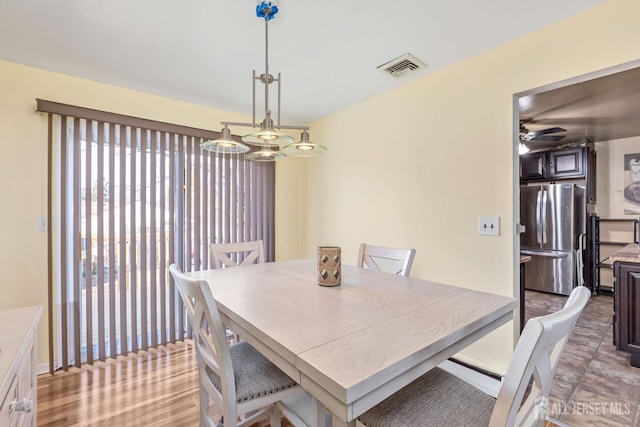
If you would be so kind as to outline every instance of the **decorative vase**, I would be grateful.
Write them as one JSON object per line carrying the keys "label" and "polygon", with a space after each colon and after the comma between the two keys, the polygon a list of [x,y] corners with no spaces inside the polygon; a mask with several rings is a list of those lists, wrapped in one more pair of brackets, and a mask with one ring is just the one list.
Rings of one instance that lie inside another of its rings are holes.
{"label": "decorative vase", "polygon": [[320,246],[318,249],[318,284],[321,286],[336,286],[341,284],[341,248],[332,246]]}

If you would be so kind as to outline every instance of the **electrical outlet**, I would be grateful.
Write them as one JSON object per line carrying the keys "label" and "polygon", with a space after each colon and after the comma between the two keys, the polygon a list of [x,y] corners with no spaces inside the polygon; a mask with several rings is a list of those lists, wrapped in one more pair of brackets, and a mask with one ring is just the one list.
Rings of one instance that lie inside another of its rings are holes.
{"label": "electrical outlet", "polygon": [[499,235],[499,217],[478,217],[478,232],[480,235],[497,236]]}

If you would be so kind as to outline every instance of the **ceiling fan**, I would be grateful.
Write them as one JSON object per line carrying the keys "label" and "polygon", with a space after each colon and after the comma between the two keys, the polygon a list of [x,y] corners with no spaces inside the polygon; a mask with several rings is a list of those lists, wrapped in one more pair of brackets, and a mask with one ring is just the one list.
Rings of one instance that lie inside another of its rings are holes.
{"label": "ceiling fan", "polygon": [[541,130],[537,131],[530,131],[521,123],[519,137],[520,141],[558,141],[566,137],[563,135],[549,135],[549,134],[561,132],[565,132],[567,130],[559,127],[554,127]]}
{"label": "ceiling fan", "polygon": [[529,131],[522,122],[520,123],[519,136],[519,153],[523,154],[529,151],[529,149],[525,144],[525,142],[536,141],[558,141],[566,137],[564,135],[549,135],[555,133],[564,132],[567,130],[559,127],[554,127],[541,130],[537,131]]}

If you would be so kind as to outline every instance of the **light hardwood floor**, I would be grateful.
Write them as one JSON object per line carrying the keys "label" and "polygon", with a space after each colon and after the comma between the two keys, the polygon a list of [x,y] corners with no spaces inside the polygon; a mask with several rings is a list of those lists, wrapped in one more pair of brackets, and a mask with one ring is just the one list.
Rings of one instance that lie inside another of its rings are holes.
{"label": "light hardwood floor", "polygon": [[[178,343],[105,362],[97,362],[92,366],[86,365],[82,368],[72,368],[68,372],[58,371],[53,376],[46,374],[38,377],[38,426],[90,426],[127,427],[131,426],[176,427],[193,427],[199,425],[197,367],[192,342]],[[287,421],[283,420],[282,427],[293,427]],[[217,420],[216,407],[212,406],[212,413]]]}
{"label": "light hardwood floor", "polygon": [[48,374],[38,376],[38,425],[47,426],[198,426],[198,393],[195,358],[190,343],[179,343],[162,348],[85,367],[72,369],[68,372],[58,371],[52,376]]}

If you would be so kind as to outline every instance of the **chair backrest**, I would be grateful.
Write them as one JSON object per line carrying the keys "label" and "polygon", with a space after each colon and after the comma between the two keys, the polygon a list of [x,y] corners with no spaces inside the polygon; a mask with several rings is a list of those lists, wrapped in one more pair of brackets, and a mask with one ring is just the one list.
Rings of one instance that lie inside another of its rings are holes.
{"label": "chair backrest", "polygon": [[210,250],[212,263],[214,268],[233,267],[240,265],[253,264],[259,264],[264,263],[264,245],[261,239],[256,241],[252,241],[233,243],[210,244]]}
{"label": "chair backrest", "polygon": [[[562,309],[555,313],[530,319],[526,324],[513,354],[513,358],[501,386],[492,415],[490,426],[514,426],[542,424],[546,411],[551,384],[559,359],[570,334],[580,314],[591,296],[589,289],[583,286],[578,286],[572,292]],[[534,380],[526,400],[522,402],[532,378]]]}
{"label": "chair backrest", "polygon": [[191,326],[197,354],[199,375],[206,375],[205,367],[209,368],[220,378],[221,386],[221,391],[214,389],[209,391],[215,394],[211,396],[226,419],[237,419],[236,394],[236,388],[233,367],[230,353],[226,340],[225,329],[218,312],[217,307],[209,286],[205,281],[195,280],[185,276],[176,264],[171,264],[169,270],[174,279],[186,309],[187,316]]}
{"label": "chair backrest", "polygon": [[385,272],[403,276],[409,276],[412,264],[415,254],[415,249],[402,249],[374,246],[363,243],[360,246],[357,264],[358,267],[367,268],[372,270]]}

